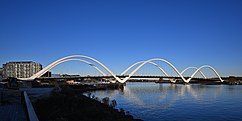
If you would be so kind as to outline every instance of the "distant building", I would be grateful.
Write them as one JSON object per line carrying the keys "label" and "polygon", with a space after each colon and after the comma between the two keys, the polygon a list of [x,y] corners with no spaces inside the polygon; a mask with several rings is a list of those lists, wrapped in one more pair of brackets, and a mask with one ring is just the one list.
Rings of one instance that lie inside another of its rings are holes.
{"label": "distant building", "polygon": [[60,77],[79,77],[81,75],[77,75],[67,74],[61,74]]}
{"label": "distant building", "polygon": [[2,81],[2,74],[3,68],[0,68],[0,81]]}
{"label": "distant building", "polygon": [[52,75],[50,71],[48,71],[43,75],[40,77],[51,77],[51,75]]}
{"label": "distant building", "polygon": [[58,78],[56,77],[61,77],[60,74],[51,74],[51,77]]}
{"label": "distant building", "polygon": [[18,78],[26,78],[30,77],[34,74],[41,70],[42,69],[42,65],[38,63],[30,61],[24,61],[22,62],[9,62],[5,64],[3,64],[3,70],[2,72],[3,78],[13,77]]}
{"label": "distant building", "polygon": [[0,75],[2,75],[3,68],[0,68]]}

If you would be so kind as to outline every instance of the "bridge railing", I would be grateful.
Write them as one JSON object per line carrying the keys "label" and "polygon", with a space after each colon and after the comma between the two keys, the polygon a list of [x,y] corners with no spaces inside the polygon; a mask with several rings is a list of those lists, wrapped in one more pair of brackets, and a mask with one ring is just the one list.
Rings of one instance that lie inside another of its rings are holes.
{"label": "bridge railing", "polygon": [[31,102],[26,92],[24,90],[22,93],[22,100],[23,98],[22,103],[24,103],[25,109],[26,109],[27,117],[28,121],[39,121],[37,116],[35,112]]}

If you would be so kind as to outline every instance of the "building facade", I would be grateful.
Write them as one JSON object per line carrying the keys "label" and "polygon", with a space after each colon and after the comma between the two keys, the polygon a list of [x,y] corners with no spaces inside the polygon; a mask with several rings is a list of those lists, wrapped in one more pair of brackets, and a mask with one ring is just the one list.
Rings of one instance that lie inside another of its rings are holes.
{"label": "building facade", "polygon": [[42,65],[38,63],[30,61],[25,61],[21,62],[9,62],[5,64],[3,64],[3,68],[2,75],[4,79],[8,78],[9,77],[22,78],[26,78],[30,77],[34,74],[41,70],[42,69]]}

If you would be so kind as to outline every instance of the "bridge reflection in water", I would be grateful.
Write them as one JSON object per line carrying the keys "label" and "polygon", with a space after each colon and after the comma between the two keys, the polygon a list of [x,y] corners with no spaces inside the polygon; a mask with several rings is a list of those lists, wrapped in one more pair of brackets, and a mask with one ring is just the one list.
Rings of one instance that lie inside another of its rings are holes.
{"label": "bridge reflection in water", "polygon": [[128,82],[123,91],[121,90],[114,90],[96,91],[91,93],[100,98],[105,97],[109,97],[116,100],[118,104],[116,108],[122,108],[129,112],[137,118],[140,118],[148,121],[150,120],[159,121],[163,119],[170,120],[184,120],[188,119],[195,120],[227,120],[231,121],[236,120],[240,120],[241,118],[240,112],[242,111],[242,106],[241,102],[242,98],[240,95],[242,94],[242,86],[214,85],[206,85],[192,84],[188,85],[178,84],[168,84],[146,83],[134,83]]}

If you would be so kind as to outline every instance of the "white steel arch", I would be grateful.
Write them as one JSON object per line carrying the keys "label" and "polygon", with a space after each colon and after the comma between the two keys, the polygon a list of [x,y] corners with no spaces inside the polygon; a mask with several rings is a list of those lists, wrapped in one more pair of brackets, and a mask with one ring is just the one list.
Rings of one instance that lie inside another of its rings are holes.
{"label": "white steel arch", "polygon": [[[90,66],[97,70],[98,72],[104,76],[106,76],[106,74],[98,68],[98,67],[91,63],[85,60],[79,59],[67,59],[65,60],[64,60],[60,62],[57,63],[49,68],[47,69],[49,70],[58,65],[65,62],[70,61],[77,61],[85,63]],[[43,73],[39,76],[41,76],[45,73]]]}
{"label": "white steel arch", "polygon": [[[144,62],[146,61],[141,61],[137,62],[128,67],[126,70],[121,73],[121,75],[123,75],[129,71],[130,69],[139,64]],[[147,62],[155,66],[160,69],[163,73],[164,75],[169,76],[162,68],[163,67],[161,67],[157,64],[151,61],[149,62]],[[195,71],[199,68],[195,67],[191,66],[192,67],[188,67],[181,72],[181,76],[182,75],[188,70],[191,69],[197,69]],[[207,78],[204,73],[200,70],[197,71],[206,79]],[[177,81],[175,80],[170,79],[171,82],[175,83]]]}
{"label": "white steel arch", "polygon": [[197,72],[203,68],[208,68],[212,70],[214,72],[221,82],[223,82],[224,81],[218,73],[212,66],[208,65],[204,65],[202,66],[197,69],[196,70],[191,76],[188,80],[187,78],[188,82],[195,76]]}
{"label": "white steel arch", "polygon": [[126,81],[130,78],[132,78],[130,77],[134,75],[134,73],[135,73],[143,66],[148,63],[152,61],[161,61],[166,63],[174,69],[177,74],[181,77],[184,82],[188,83],[189,81],[185,79],[182,75],[176,68],[174,65],[164,59],[160,58],[152,58],[154,59],[150,59],[145,61],[141,64],[129,74],[130,75],[122,80],[121,79],[121,83],[127,82]]}
{"label": "white steel arch", "polygon": [[[101,71],[101,70],[91,63],[87,61],[79,59],[81,58],[86,59],[93,61],[104,68],[107,72],[113,76],[118,82],[123,83],[127,81],[129,79],[143,66],[148,63],[150,63],[156,66],[167,76],[168,76],[164,70],[159,66],[155,63],[151,61],[160,61],[164,62],[173,68],[173,69],[184,82],[188,83],[195,75],[195,74],[203,68],[209,68],[213,71],[215,72],[215,73],[221,81],[222,83],[223,81],[220,76],[213,67],[212,67],[208,65],[201,66],[200,68],[196,69],[196,70],[191,76],[189,79],[185,79],[182,73],[184,73],[187,69],[181,73],[178,71],[174,65],[164,59],[160,58],[155,58],[140,62],[136,62],[138,63],[142,63],[129,74],[128,77],[123,78],[125,79],[122,79],[118,77],[108,68],[103,64],[97,60],[88,56],[78,55],[71,55],[73,56],[68,56],[60,59],[50,64],[46,67],[32,76],[28,78],[22,78],[22,80],[32,80],[39,77],[48,71],[52,68],[64,62],[74,60],[78,60],[82,62],[86,63],[91,66],[95,68],[97,70],[103,75],[105,76],[106,74]],[[128,70],[134,66],[134,64],[133,64],[125,70],[122,74],[126,73]]]}
{"label": "white steel arch", "polygon": [[[56,63],[48,68],[48,70],[49,70],[62,63],[69,61],[76,61],[74,60],[79,61],[85,63],[90,66],[97,70],[98,72],[104,76],[108,76],[96,66],[93,64],[87,61],[80,59],[67,59],[62,61],[61,61],[57,63]],[[25,80],[32,80],[35,78],[28,78],[30,79],[26,78],[20,78],[18,79]],[[47,72],[40,71],[42,72],[37,74],[40,75],[37,77],[39,77],[46,73]]]}
{"label": "white steel arch", "polygon": [[225,80],[222,80],[220,76],[214,68],[208,65],[204,65],[197,69],[196,70],[191,76],[189,79],[185,79],[183,75],[181,75],[183,74],[179,72],[174,65],[167,61],[161,58],[154,58],[146,61],[145,61],[130,73],[128,77],[124,78],[121,83],[124,82],[125,82],[134,75],[134,73],[138,71],[141,67],[148,63],[154,61],[158,61],[156,60],[161,61],[162,61],[166,63],[174,69],[174,70],[184,82],[189,83],[191,79],[195,76],[195,74],[203,68],[209,68],[213,71],[214,71],[217,76],[220,80],[222,82]]}
{"label": "white steel arch", "polygon": [[41,74],[44,74],[45,73],[53,67],[57,65],[58,64],[65,62],[67,60],[72,59],[76,59],[81,58],[88,59],[95,62],[101,66],[117,80],[117,81],[122,82],[120,78],[119,78],[108,68],[103,64],[95,59],[88,56],[80,55],[71,55],[73,56],[69,56],[65,57],[53,62],[53,63],[50,64],[46,67],[29,78],[25,78],[24,80],[32,80],[41,76]]}
{"label": "white steel arch", "polygon": [[[192,69],[197,69],[195,70],[199,69],[196,67],[190,66],[192,67],[188,67],[181,72],[181,74],[185,73],[187,70]],[[199,70],[199,73],[206,79],[207,78],[201,70]]]}
{"label": "white steel arch", "polygon": [[[127,73],[131,68],[141,63],[146,62],[144,61],[141,61],[137,62],[128,67],[126,70],[121,73],[121,75],[123,75]],[[161,70],[164,75],[167,76],[169,75],[157,64],[151,61],[152,62],[147,62],[155,66],[160,70]]]}

